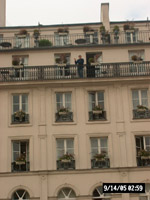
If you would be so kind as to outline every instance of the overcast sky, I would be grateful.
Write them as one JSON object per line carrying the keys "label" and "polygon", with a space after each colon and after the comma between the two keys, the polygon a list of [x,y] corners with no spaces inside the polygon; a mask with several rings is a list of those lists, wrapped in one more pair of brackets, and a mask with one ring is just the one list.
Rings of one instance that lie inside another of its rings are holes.
{"label": "overcast sky", "polygon": [[6,0],[6,15],[7,17],[6,22],[7,26],[35,25],[38,25],[38,21],[39,22],[44,25],[59,24],[77,23],[92,22],[100,22],[100,4],[102,3],[109,2],[110,20],[113,21],[121,21],[132,20],[130,21],[139,20],[147,20],[147,16],[150,21],[150,0],[41,0],[43,1],[37,0]]}

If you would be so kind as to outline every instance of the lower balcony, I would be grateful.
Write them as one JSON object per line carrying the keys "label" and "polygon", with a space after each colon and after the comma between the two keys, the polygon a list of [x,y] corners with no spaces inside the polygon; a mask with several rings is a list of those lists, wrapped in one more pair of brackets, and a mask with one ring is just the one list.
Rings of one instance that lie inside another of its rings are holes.
{"label": "lower balcony", "polygon": [[109,158],[106,158],[102,160],[92,159],[91,160],[91,167],[92,169],[99,168],[110,168],[110,162]]}
{"label": "lower balcony", "polygon": [[73,112],[59,112],[55,114],[56,123],[57,122],[73,122]]}
{"label": "lower balcony", "polygon": [[137,157],[137,166],[150,166],[150,156],[140,156],[142,157]]}
{"label": "lower balcony", "polygon": [[29,171],[30,169],[30,162],[23,162],[19,161],[15,161],[11,163],[11,171],[14,172],[20,172]]}
{"label": "lower balcony", "polygon": [[57,170],[64,170],[75,169],[75,160],[57,160]]}
{"label": "lower balcony", "polygon": [[150,119],[150,110],[142,110],[144,111],[133,110],[133,119]]}
{"label": "lower balcony", "polygon": [[26,114],[22,117],[17,117],[14,113],[12,116],[12,124],[18,124],[29,123],[29,114]]}
{"label": "lower balcony", "polygon": [[99,113],[100,112],[90,111],[89,114],[89,121],[96,121],[97,120],[102,121],[106,120],[106,111],[103,111]]}

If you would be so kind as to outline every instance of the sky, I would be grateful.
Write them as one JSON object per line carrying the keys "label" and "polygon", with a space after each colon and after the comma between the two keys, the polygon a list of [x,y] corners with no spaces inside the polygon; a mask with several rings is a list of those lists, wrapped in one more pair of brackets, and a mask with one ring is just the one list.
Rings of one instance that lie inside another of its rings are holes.
{"label": "sky", "polygon": [[91,22],[100,22],[100,7],[101,3],[109,2],[109,15],[110,21],[126,21],[147,20],[147,17],[150,21],[150,0],[41,0],[6,0],[6,26],[23,26],[38,25],[38,23],[43,25],[64,24],[86,23]]}

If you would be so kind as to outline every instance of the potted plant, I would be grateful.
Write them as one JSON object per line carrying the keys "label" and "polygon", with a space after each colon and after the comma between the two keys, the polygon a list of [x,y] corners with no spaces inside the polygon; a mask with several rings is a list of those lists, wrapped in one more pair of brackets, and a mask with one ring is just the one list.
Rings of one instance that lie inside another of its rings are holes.
{"label": "potted plant", "polygon": [[93,158],[97,161],[102,161],[106,160],[106,153],[102,153],[94,155],[94,157]]}
{"label": "potted plant", "polygon": [[94,30],[90,27],[88,26],[84,26],[83,28],[83,32],[87,34],[93,34]]}
{"label": "potted plant", "polygon": [[21,38],[25,38],[26,37],[28,33],[26,29],[21,29],[17,35],[17,36]]}
{"label": "potted plant", "polygon": [[100,32],[103,36],[104,35],[106,31],[105,26],[102,25],[100,28]]}
{"label": "potted plant", "polygon": [[39,41],[39,47],[51,47],[52,46],[52,42],[47,39],[42,39],[40,40]]}
{"label": "potted plant", "polygon": [[150,159],[150,151],[149,151],[142,149],[138,152],[138,156],[142,158],[140,159]]}
{"label": "potted plant", "polygon": [[65,154],[61,157],[58,159],[62,162],[72,162],[70,161],[74,160],[74,155],[72,154],[67,153]]}
{"label": "potted plant", "polygon": [[63,107],[59,109],[58,112],[59,115],[66,115],[69,111],[69,109],[64,107]]}
{"label": "potted plant", "polygon": [[17,118],[21,123],[25,117],[25,113],[26,114],[24,111],[20,110],[14,113],[14,117]]}
{"label": "potted plant", "polygon": [[137,108],[137,112],[144,112],[149,109],[147,107],[142,105],[138,105]]}
{"label": "potted plant", "polygon": [[22,165],[26,163],[26,156],[23,154],[22,154],[16,159],[15,164],[20,165]]}
{"label": "potted plant", "polygon": [[66,35],[69,31],[68,32],[68,27],[64,27],[62,28],[58,28],[57,31],[59,34],[60,35]]}
{"label": "potted plant", "polygon": [[93,114],[102,114],[103,110],[103,109],[100,105],[96,105],[92,110]]}
{"label": "potted plant", "polygon": [[124,31],[131,31],[129,32],[134,31],[134,23],[130,22],[131,23],[127,22],[129,23],[125,23],[123,26]]}
{"label": "potted plant", "polygon": [[61,54],[60,57],[55,59],[55,61],[58,67],[59,66],[66,66],[67,61],[66,56],[65,54]]}
{"label": "potted plant", "polygon": [[143,60],[140,56],[138,57],[137,55],[133,55],[131,58],[133,62],[134,60],[135,64],[137,62],[138,63],[143,61]]}
{"label": "potted plant", "polygon": [[39,39],[38,38],[40,35],[40,31],[37,29],[36,28],[33,32],[33,37],[34,35],[35,39]]}
{"label": "potted plant", "polygon": [[20,61],[19,57],[14,57],[12,61],[12,66],[13,64],[14,68],[23,68],[23,64],[20,63]]}
{"label": "potted plant", "polygon": [[116,36],[117,35],[118,35],[120,31],[119,26],[116,25],[115,27],[114,25],[113,32]]}

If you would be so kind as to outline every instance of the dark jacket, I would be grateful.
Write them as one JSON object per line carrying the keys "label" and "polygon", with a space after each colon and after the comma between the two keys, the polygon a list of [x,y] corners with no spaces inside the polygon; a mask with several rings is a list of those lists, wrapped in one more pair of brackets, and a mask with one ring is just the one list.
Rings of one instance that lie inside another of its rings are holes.
{"label": "dark jacket", "polygon": [[76,64],[80,67],[85,67],[83,66],[84,64],[84,59],[82,57],[80,60],[79,58],[76,62],[75,60],[75,64]]}

